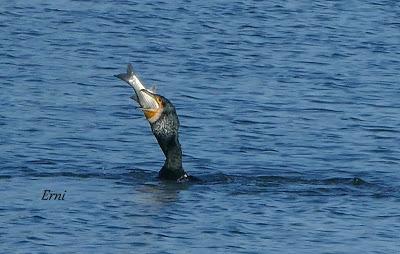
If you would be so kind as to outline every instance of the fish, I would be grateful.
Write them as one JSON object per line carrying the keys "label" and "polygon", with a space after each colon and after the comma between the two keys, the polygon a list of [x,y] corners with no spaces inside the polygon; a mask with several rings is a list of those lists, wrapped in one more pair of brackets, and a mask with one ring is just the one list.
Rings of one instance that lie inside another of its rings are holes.
{"label": "fish", "polygon": [[155,92],[155,88],[151,89],[147,89],[143,84],[134,70],[131,64],[128,64],[127,71],[126,73],[122,73],[115,75],[114,76],[124,81],[130,85],[133,89],[134,91],[134,95],[130,97],[137,102],[140,106],[140,109],[149,111],[150,110],[157,110],[159,107],[159,105],[153,96],[149,95],[146,91],[150,92],[150,94],[154,94]]}

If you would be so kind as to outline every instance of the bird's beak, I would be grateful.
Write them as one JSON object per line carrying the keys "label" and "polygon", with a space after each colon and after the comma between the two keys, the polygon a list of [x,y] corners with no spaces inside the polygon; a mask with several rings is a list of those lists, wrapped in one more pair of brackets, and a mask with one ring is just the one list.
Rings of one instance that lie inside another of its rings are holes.
{"label": "bird's beak", "polygon": [[139,91],[145,94],[149,97],[157,103],[155,104],[159,107],[153,108],[142,108],[142,112],[143,111],[145,116],[149,121],[154,120],[154,119],[159,117],[161,111],[162,112],[163,107],[158,95],[155,94],[151,92],[146,89],[143,89]]}

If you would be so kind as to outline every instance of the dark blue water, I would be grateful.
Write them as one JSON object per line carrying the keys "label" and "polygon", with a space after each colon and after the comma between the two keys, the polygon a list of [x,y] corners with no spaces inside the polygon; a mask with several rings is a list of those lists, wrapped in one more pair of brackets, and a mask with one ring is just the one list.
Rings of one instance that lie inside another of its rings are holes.
{"label": "dark blue water", "polygon": [[[400,253],[400,85],[400,4],[395,1],[76,1],[3,1],[0,5],[0,250],[7,253],[278,253]],[[203,180],[196,184],[175,184],[161,181],[156,178],[164,159],[145,119],[129,98],[133,90],[112,75],[125,71],[130,61],[148,86],[156,85],[159,92],[175,103],[181,122],[180,139],[184,150],[184,169]],[[63,201],[41,201],[45,189],[66,194]]]}

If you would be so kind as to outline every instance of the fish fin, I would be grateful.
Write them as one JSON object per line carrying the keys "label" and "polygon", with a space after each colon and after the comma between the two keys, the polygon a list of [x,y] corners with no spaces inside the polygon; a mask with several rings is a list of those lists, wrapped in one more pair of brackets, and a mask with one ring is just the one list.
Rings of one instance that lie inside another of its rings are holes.
{"label": "fish fin", "polygon": [[114,76],[128,83],[129,85],[129,80],[130,80],[136,75],[131,64],[128,64],[127,71],[126,73],[123,73],[115,75]]}
{"label": "fish fin", "polygon": [[152,85],[148,90],[153,93],[155,94],[157,89],[158,88],[154,85]]}
{"label": "fish fin", "polygon": [[139,103],[139,100],[137,95],[135,94],[137,93],[133,94],[134,95],[130,96],[131,99]]}

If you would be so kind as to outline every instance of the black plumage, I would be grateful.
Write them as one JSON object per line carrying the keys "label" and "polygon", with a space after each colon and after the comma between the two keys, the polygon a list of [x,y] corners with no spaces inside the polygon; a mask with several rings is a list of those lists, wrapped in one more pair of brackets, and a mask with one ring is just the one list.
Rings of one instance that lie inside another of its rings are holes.
{"label": "black plumage", "polygon": [[154,95],[160,99],[162,106],[162,111],[158,119],[153,122],[149,122],[153,133],[156,138],[161,149],[166,157],[165,162],[162,168],[159,172],[159,177],[165,179],[176,180],[187,177],[187,175],[182,166],[182,151],[181,146],[178,139],[179,121],[175,108],[169,100],[162,96],[158,95]]}

